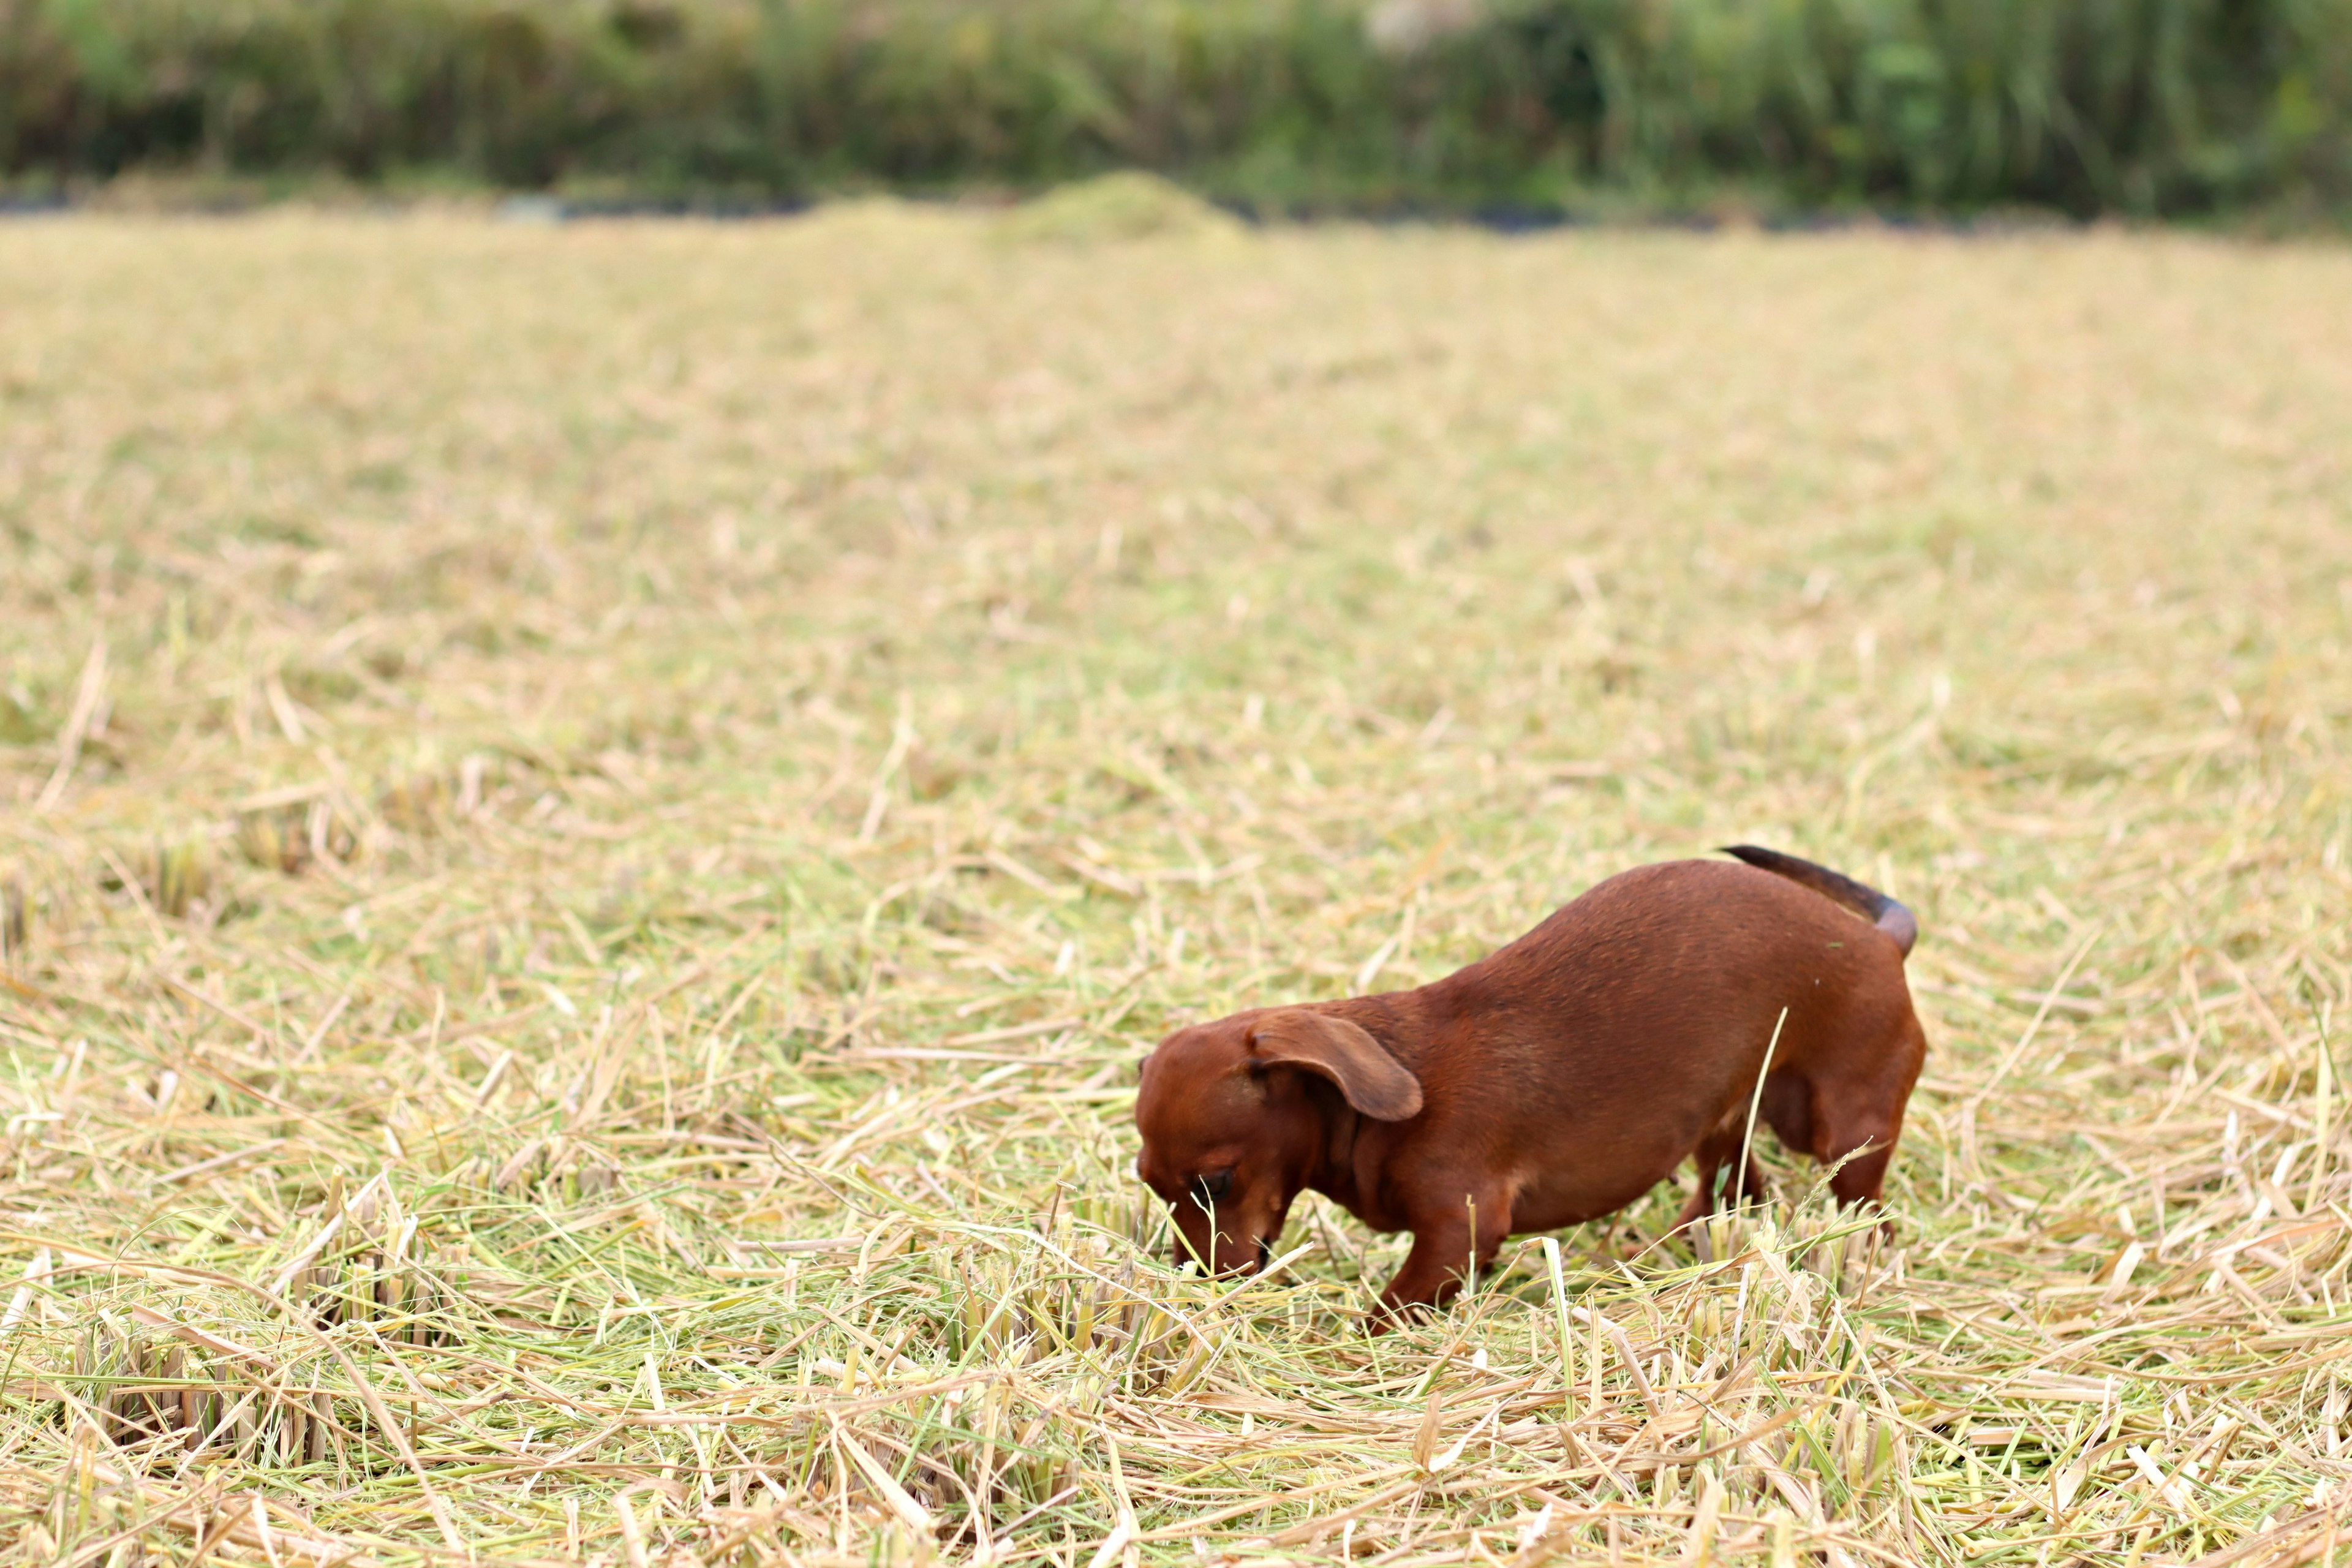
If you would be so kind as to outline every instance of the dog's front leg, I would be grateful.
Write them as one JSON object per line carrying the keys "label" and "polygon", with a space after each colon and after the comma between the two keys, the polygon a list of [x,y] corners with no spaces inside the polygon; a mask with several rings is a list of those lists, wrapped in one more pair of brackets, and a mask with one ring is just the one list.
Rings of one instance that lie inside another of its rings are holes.
{"label": "dog's front leg", "polygon": [[1440,1213],[1419,1221],[1413,1227],[1414,1242],[1402,1266],[1382,1292],[1373,1327],[1381,1331],[1415,1310],[1442,1307],[1457,1294],[1469,1277],[1490,1267],[1509,1230],[1508,1203],[1502,1194],[1490,1194],[1483,1202],[1467,1197],[1459,1211]]}

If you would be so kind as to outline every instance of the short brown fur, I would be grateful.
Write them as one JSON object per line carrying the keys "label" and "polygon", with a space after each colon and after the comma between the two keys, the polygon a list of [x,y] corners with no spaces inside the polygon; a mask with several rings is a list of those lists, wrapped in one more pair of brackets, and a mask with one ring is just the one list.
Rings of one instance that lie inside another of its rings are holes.
{"label": "short brown fur", "polygon": [[[1764,1080],[1758,1119],[1787,1146],[1837,1166],[1830,1186],[1847,1204],[1876,1200],[1926,1048],[1902,964],[1916,926],[1902,905],[1806,862],[1754,851],[1774,868],[1695,859],[1643,867],[1605,880],[1486,959],[1415,990],[1289,1008],[1256,1009],[1174,1032],[1145,1060],[1136,1115],[1143,1139],[1138,1173],[1174,1208],[1180,1261],[1195,1257],[1219,1273],[1260,1268],[1300,1190],[1321,1191],[1375,1230],[1413,1232],[1410,1256],[1381,1295],[1383,1316],[1443,1302],[1514,1233],[1546,1231],[1598,1218],[1640,1197],[1690,1157],[1701,1178],[1683,1222],[1707,1212],[1719,1171],[1738,1164],[1748,1110],[1782,1007],[1788,1011]],[[1753,1160],[1731,1173],[1726,1201],[1762,1191]]]}

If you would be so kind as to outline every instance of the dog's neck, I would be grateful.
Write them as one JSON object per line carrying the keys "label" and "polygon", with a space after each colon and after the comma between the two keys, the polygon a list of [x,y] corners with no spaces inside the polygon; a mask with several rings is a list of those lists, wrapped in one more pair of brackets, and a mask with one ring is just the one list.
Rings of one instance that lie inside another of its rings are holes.
{"label": "dog's neck", "polygon": [[1307,1178],[1307,1185],[1353,1212],[1359,1202],[1354,1163],[1355,1142],[1365,1119],[1335,1092],[1318,1099],[1324,1118],[1318,1163]]}
{"label": "dog's neck", "polygon": [[[1373,1211],[1383,1208],[1379,1193],[1366,1191],[1358,1175],[1359,1142],[1369,1131],[1377,1138],[1381,1130],[1348,1104],[1336,1088],[1325,1086],[1328,1091],[1318,1095],[1316,1102],[1322,1122],[1317,1163],[1304,1184],[1376,1228],[1397,1228],[1395,1216]],[[1418,1069],[1425,1053],[1420,1044],[1429,1037],[1433,986],[1355,998],[1325,1005],[1324,1010],[1363,1026],[1383,1048],[1410,1069]]]}

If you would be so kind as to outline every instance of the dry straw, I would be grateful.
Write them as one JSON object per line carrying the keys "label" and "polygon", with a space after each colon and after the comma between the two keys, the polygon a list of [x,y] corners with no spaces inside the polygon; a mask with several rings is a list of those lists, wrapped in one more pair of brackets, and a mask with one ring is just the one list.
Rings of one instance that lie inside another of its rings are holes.
{"label": "dry straw", "polygon": [[[521,226],[284,216],[227,226],[71,222],[0,229],[1,760],[5,805],[0,1520],[25,1562],[331,1564],[592,1558],[607,1563],[1318,1562],[2311,1563],[2333,1554],[2346,1479],[2347,1155],[2327,1031],[2345,996],[2347,490],[2339,411],[2352,405],[2352,258],[2117,236],[2010,241],[1327,232],[1008,247],[986,222],[872,205],[775,226]],[[1603,1226],[1520,1242],[1453,1312],[1381,1339],[1360,1317],[1402,1247],[1310,1199],[1265,1279],[1184,1278],[1129,1167],[1132,1063],[1171,1019],[1442,973],[1615,868],[1738,837],[1818,854],[1913,903],[1926,931],[1910,970],[1935,1045],[1892,1174],[1893,1244],[1764,1139],[1776,1199],[1669,1241],[1670,1190]]]}

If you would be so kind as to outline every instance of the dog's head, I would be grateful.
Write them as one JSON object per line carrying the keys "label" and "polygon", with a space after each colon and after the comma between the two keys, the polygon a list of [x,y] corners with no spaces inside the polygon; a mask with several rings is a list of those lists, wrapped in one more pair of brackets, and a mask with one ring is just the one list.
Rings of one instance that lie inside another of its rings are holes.
{"label": "dog's head", "polygon": [[1306,1008],[1252,1011],[1174,1032],[1144,1060],[1135,1117],[1143,1141],[1137,1173],[1171,1207],[1179,1235],[1175,1261],[1198,1260],[1214,1273],[1253,1273],[1268,1260],[1291,1204],[1323,1154],[1335,1095],[1357,1112],[1381,1121],[1401,1121],[1418,1114],[1423,1102],[1420,1083],[1361,1026]]}

